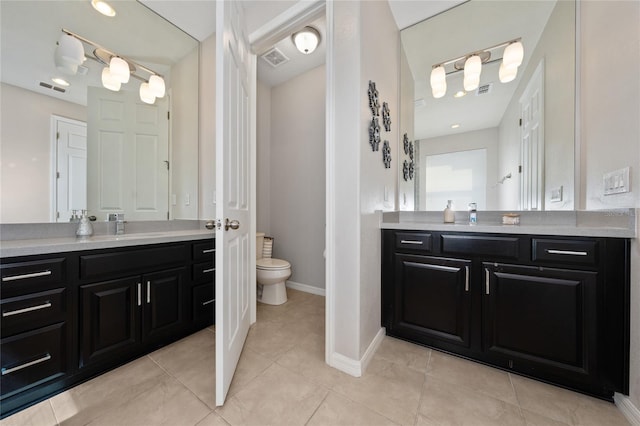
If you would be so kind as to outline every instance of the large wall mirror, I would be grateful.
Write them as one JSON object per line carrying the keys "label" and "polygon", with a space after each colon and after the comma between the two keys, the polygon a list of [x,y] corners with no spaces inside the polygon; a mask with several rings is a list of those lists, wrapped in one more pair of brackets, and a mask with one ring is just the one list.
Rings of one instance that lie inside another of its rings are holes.
{"label": "large wall mirror", "polygon": [[[107,220],[109,213],[124,213],[126,220],[198,219],[198,118],[199,42],[170,23],[139,2],[131,0],[113,2],[116,14],[110,17],[98,13],[88,1],[56,1],[2,0],[1,5],[1,140],[0,223],[69,222],[73,210],[86,210],[100,221]],[[113,55],[127,59],[131,77],[116,91],[108,89],[102,74]],[[61,50],[64,30],[77,35],[83,50],[84,60],[75,67],[66,50]],[[165,96],[142,99],[140,85],[148,82],[154,73],[165,81]]]}
{"label": "large wall mirror", "polygon": [[[471,0],[401,31],[401,137],[405,134],[411,149],[406,149],[402,143],[397,158],[411,166],[412,174],[400,172],[399,180],[400,210],[442,210],[450,199],[458,210],[467,210],[468,203],[475,202],[481,210],[572,210],[574,206],[575,72],[575,40],[576,6],[574,1],[491,1]],[[521,64],[501,68],[505,47],[520,41],[524,53]],[[471,61],[465,90],[465,64],[470,56],[478,56],[481,64],[479,80],[474,85]],[[441,65],[445,68],[442,75],[434,74],[432,83],[432,70]],[[516,72],[512,80],[506,74]]]}

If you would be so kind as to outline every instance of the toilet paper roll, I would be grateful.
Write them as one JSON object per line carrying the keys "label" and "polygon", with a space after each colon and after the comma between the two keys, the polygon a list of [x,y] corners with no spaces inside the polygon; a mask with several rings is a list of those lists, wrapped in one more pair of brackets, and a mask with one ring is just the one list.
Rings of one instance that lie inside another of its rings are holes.
{"label": "toilet paper roll", "polygon": [[273,243],[273,239],[268,237],[265,237],[263,245],[263,258],[271,258],[272,256]]}

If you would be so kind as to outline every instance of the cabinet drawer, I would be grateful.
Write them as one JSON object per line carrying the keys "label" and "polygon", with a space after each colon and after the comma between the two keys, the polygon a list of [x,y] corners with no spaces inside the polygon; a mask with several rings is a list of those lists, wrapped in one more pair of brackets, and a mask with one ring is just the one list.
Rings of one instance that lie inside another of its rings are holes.
{"label": "cabinet drawer", "polygon": [[132,273],[138,274],[160,268],[165,269],[173,265],[181,265],[186,261],[185,246],[181,245],[166,246],[131,250],[123,250],[116,252],[87,255],[80,256],[80,279],[87,279],[104,278],[131,275]]}
{"label": "cabinet drawer", "polygon": [[1,328],[3,337],[58,322],[63,321],[67,312],[66,299],[67,292],[65,288],[59,288],[57,289],[15,297],[4,299],[0,301],[1,319]]}
{"label": "cabinet drawer", "polygon": [[195,243],[192,246],[192,256],[193,260],[207,260],[215,258],[215,238],[211,238],[213,239]]}
{"label": "cabinet drawer", "polygon": [[572,264],[593,265],[597,263],[598,245],[598,241],[582,240],[568,240],[540,239],[534,238],[532,241],[532,261],[538,261],[553,262],[565,264],[569,263]]}
{"label": "cabinet drawer", "polygon": [[193,281],[196,282],[209,281],[211,283],[215,281],[215,269],[214,264],[211,260],[207,262],[198,263],[193,265]]}
{"label": "cabinet drawer", "polygon": [[519,252],[519,239],[516,237],[503,237],[463,235],[442,235],[441,247],[443,253],[470,254],[488,256],[496,256],[508,258],[518,258]]}
{"label": "cabinet drawer", "polygon": [[0,392],[3,398],[29,388],[40,384],[63,375],[66,370],[65,338],[66,328],[65,323],[58,323],[53,325],[0,340],[1,370]]}
{"label": "cabinet drawer", "polygon": [[1,284],[2,294],[3,298],[21,295],[63,284],[66,279],[66,258],[55,258],[35,261],[8,263],[0,265]]}
{"label": "cabinet drawer", "polygon": [[430,252],[432,249],[432,235],[429,233],[421,233],[417,232],[413,233],[403,232],[396,232],[396,248],[403,249],[418,250],[424,252]]}
{"label": "cabinet drawer", "polygon": [[193,288],[192,303],[193,321],[199,323],[204,323],[211,324],[214,322],[215,302],[215,286],[212,284],[203,284]]}

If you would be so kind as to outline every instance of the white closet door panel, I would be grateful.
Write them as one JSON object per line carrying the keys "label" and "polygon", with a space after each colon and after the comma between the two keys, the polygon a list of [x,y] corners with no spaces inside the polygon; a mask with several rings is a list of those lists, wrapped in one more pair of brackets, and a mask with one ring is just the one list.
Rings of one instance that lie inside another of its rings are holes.
{"label": "white closet door panel", "polygon": [[99,181],[98,190],[99,210],[103,212],[121,211],[124,209],[123,178],[123,168],[125,153],[125,142],[123,133],[109,132],[100,132],[98,167],[99,169]]}

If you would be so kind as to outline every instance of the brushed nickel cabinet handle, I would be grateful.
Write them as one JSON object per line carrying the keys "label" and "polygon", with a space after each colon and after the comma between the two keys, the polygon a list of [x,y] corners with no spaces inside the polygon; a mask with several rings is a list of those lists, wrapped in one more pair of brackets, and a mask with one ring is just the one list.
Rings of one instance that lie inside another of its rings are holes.
{"label": "brushed nickel cabinet handle", "polygon": [[150,293],[151,289],[150,290],[151,282],[149,281],[147,281],[146,299],[146,303],[149,304],[151,303]]}
{"label": "brushed nickel cabinet handle", "polygon": [[206,269],[201,272],[205,273],[210,273],[215,271],[215,268],[208,268],[210,269]]}
{"label": "brushed nickel cabinet handle", "polygon": [[423,245],[423,241],[409,240],[401,240],[401,244],[406,244],[419,245]]}
{"label": "brushed nickel cabinet handle", "polygon": [[486,267],[485,270],[485,281],[486,287],[485,292],[488,296],[490,293],[490,287],[489,282],[490,276],[490,272]]}
{"label": "brushed nickel cabinet handle", "polygon": [[206,250],[202,250],[202,254],[207,254],[215,252],[215,249],[204,249]]}
{"label": "brushed nickel cabinet handle", "polygon": [[18,280],[38,277],[51,275],[53,273],[49,270],[46,270],[46,271],[24,274],[12,276],[3,277],[1,282],[6,282]]}
{"label": "brushed nickel cabinet handle", "polygon": [[211,300],[204,302],[202,302],[202,306],[204,306],[212,303],[215,302],[215,299],[211,299]]}
{"label": "brushed nickel cabinet handle", "polygon": [[141,306],[141,283],[137,283],[137,305],[140,306]]}
{"label": "brushed nickel cabinet handle", "polygon": [[563,250],[549,249],[544,250],[549,254],[567,255],[578,256],[585,256],[589,254],[585,251],[581,251]]}
{"label": "brushed nickel cabinet handle", "polygon": [[6,369],[7,368],[2,368],[1,375],[3,376],[22,369],[41,363],[49,360],[52,358],[50,354],[47,353],[46,355],[40,358],[30,362],[25,363],[15,367]]}
{"label": "brushed nickel cabinet handle", "polygon": [[469,266],[465,266],[465,291],[468,292],[469,290]]}
{"label": "brushed nickel cabinet handle", "polygon": [[12,311],[3,312],[1,317],[7,317],[34,311],[49,308],[53,305],[48,301],[42,304]]}

